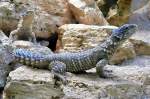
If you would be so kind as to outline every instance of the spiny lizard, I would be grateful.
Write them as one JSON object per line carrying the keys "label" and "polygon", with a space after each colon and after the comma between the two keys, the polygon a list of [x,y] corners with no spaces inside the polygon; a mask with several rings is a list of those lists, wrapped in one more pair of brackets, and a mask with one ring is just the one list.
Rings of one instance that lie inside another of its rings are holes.
{"label": "spiny lizard", "polygon": [[[34,53],[30,51],[23,49],[15,49],[13,53],[13,54],[15,57],[15,61],[16,61],[23,64],[37,68],[44,69],[48,69],[52,71],[52,74],[53,72],[55,76],[61,78],[61,80],[66,81],[65,76],[64,76],[66,71],[69,72],[79,72],[83,71],[96,67],[97,74],[100,76],[107,76],[107,74],[104,74],[103,68],[108,62],[108,57],[112,55],[119,45],[120,45],[126,40],[134,33],[135,33],[137,29],[137,25],[133,24],[126,24],[116,29],[112,30],[112,32],[111,36],[106,39],[103,43],[91,49],[75,53],[68,52],[62,53],[52,53],[48,55],[44,55],[39,53]],[[109,71],[108,74],[109,76]]]}

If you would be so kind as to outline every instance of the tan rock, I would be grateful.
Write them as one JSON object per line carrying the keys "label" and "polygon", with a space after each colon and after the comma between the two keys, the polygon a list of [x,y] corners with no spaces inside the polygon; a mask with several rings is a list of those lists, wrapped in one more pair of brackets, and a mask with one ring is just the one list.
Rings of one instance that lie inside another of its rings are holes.
{"label": "tan rock", "polygon": [[[118,0],[117,3],[118,7],[115,8],[118,10],[111,10],[110,8],[110,14],[108,14],[108,16],[107,21],[111,24],[117,26],[119,26],[123,24],[128,22],[131,12],[130,13],[131,3],[132,0]],[[116,12],[111,12],[114,11]]]}
{"label": "tan rock", "polygon": [[136,55],[134,47],[132,43],[128,41],[127,41],[122,45],[120,45],[122,46],[118,48],[110,59],[109,62],[111,64],[119,64],[126,60],[131,59],[135,57],[136,57]]}
{"label": "tan rock", "polygon": [[132,39],[134,38],[130,39],[123,44],[122,46],[118,48],[114,54],[110,59],[110,61],[109,59],[110,64],[119,64],[123,62],[124,61],[129,60],[127,59],[132,59],[139,55],[150,55],[150,43],[140,40],[139,40],[136,38]]}
{"label": "tan rock", "polygon": [[52,78],[52,74],[47,71],[43,70],[33,69],[23,66],[13,71],[9,74],[9,75],[8,79],[7,84],[5,87],[4,94],[5,92],[3,99],[9,99],[13,97],[15,99],[50,99],[55,98],[62,97],[64,93],[63,92],[58,86],[58,88],[54,86],[54,82]]}
{"label": "tan rock", "polygon": [[92,25],[76,24],[68,24],[61,26],[59,29],[61,34],[63,34],[63,38],[62,39],[64,50],[73,51],[86,50],[84,49],[92,48],[97,45],[104,40],[108,36],[112,29],[117,28],[118,27],[112,26],[96,26]]}
{"label": "tan rock", "polygon": [[78,23],[82,24],[86,24],[101,25],[107,25],[108,23],[103,16],[102,12],[100,11],[94,0],[69,0],[68,3],[69,3],[69,7],[73,15]]}
{"label": "tan rock", "polygon": [[133,44],[134,48],[135,51],[137,55],[150,55],[150,43],[142,41],[143,40],[130,39],[130,42]]}

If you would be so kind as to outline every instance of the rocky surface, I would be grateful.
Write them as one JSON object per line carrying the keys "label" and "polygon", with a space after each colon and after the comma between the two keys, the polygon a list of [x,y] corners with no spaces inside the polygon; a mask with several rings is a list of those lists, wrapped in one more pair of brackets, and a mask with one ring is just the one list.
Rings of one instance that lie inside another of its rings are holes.
{"label": "rocky surface", "polygon": [[[98,99],[96,98],[103,99],[108,99],[112,98],[117,99],[148,99],[150,98],[149,94],[149,90],[150,72],[149,74],[150,66],[149,68],[150,61],[148,61],[150,57],[148,56],[146,57],[142,56],[144,57],[139,57],[131,61],[126,61],[123,65],[122,63],[122,67],[106,65],[105,70],[112,70],[113,72],[114,77],[113,79],[109,78],[104,79],[97,76],[95,72],[95,69],[90,70],[85,74],[73,74],[69,73],[67,74],[67,78],[69,82],[66,86],[61,86],[61,89],[60,87],[54,88],[54,84],[53,82],[51,73],[45,70],[32,69],[28,67],[21,67],[10,73],[8,78],[8,82],[5,88],[5,90],[4,99],[9,99],[9,97],[14,97],[14,99],[20,99],[20,97],[23,99],[45,99],[49,98],[53,96],[55,97],[58,96],[64,99]],[[143,65],[138,64],[143,62],[146,66],[144,68]],[[147,61],[148,62],[144,62],[142,61]]]}

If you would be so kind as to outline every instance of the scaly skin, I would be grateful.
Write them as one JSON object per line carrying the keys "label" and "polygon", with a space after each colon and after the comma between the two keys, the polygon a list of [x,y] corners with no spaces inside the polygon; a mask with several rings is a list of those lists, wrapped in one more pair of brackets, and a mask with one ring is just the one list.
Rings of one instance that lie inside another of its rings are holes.
{"label": "scaly skin", "polygon": [[94,48],[88,50],[75,53],[71,53],[67,52],[68,53],[61,53],[46,55],[42,55],[39,53],[33,53],[24,49],[15,49],[14,53],[16,61],[20,62],[20,63],[24,64],[38,68],[47,69],[51,70],[55,75],[56,76],[60,78],[64,81],[65,81],[62,75],[65,75],[65,72],[79,72],[90,69],[96,67],[98,75],[101,76],[108,76],[104,74],[103,73],[103,68],[106,64],[108,60],[108,57],[111,56],[118,47],[120,45],[132,35],[136,31],[137,27],[136,25],[132,24],[126,24],[116,29],[115,28],[112,32],[111,36],[104,41],[103,43],[99,45]]}
{"label": "scaly skin", "polygon": [[32,11],[27,11],[27,12],[23,14],[18,24],[18,25],[17,29],[12,31],[10,34],[9,38],[13,41],[18,40],[18,39],[21,40],[28,40],[32,42],[36,43],[36,39],[35,35],[32,31],[32,25],[34,18],[34,12]]}

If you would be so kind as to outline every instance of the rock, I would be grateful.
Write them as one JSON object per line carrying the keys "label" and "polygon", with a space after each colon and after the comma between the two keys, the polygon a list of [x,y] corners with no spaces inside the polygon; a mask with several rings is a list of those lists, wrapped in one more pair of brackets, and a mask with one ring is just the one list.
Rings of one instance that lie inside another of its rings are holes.
{"label": "rock", "polygon": [[122,46],[118,48],[112,57],[110,57],[109,63],[112,64],[120,64],[124,61],[135,58],[136,57],[140,55],[150,55],[150,43],[142,40],[140,40],[136,37],[133,36],[132,38],[125,42]]}
{"label": "rock", "polygon": [[108,37],[109,33],[111,33],[111,30],[118,27],[113,26],[96,26],[92,25],[76,24],[68,24],[61,26],[59,29],[60,33],[63,34],[63,38],[62,39],[64,50],[73,51],[85,50],[86,49],[91,48],[97,45],[101,42],[107,37]]}
{"label": "rock", "polygon": [[4,31],[8,36],[9,34],[9,32],[17,28],[17,26],[19,18],[19,12],[17,15],[15,11],[15,6],[14,5],[9,3],[10,2],[0,2],[0,29]]}
{"label": "rock", "polygon": [[114,8],[109,10],[110,12],[108,14],[107,21],[112,25],[119,26],[123,25],[123,24],[128,22],[131,12],[130,13],[131,3],[132,0],[118,0],[117,2],[117,6],[116,4],[117,8],[116,6],[114,10]]}
{"label": "rock", "polygon": [[134,48],[135,51],[137,55],[150,55],[150,43],[142,41],[143,40],[130,39],[130,42],[133,44]]}
{"label": "rock", "polygon": [[58,87],[58,88],[54,86],[54,82],[52,78],[52,74],[49,71],[36,69],[32,69],[28,67],[24,66],[21,67],[15,70],[10,73],[7,81],[7,85],[5,86],[4,93],[4,99],[9,99],[13,97],[15,99],[50,99],[62,97],[64,93],[63,93],[62,89]]}
{"label": "rock", "polygon": [[150,31],[150,27],[149,29],[150,25],[150,9],[149,11],[150,7],[150,2],[148,2],[145,6],[133,12],[133,13],[130,17],[129,23],[133,23],[138,25],[140,31]]}
{"label": "rock", "polygon": [[105,19],[102,13],[99,9],[94,0],[68,0],[69,7],[73,15],[78,23],[83,24],[103,25],[108,25],[108,23]]}
{"label": "rock", "polygon": [[132,43],[128,41],[127,40],[124,44],[123,42],[123,46],[122,44],[121,47],[118,48],[113,55],[113,56],[110,57],[109,63],[112,64],[121,64],[123,61],[134,58],[136,57],[136,53],[134,47]]}

